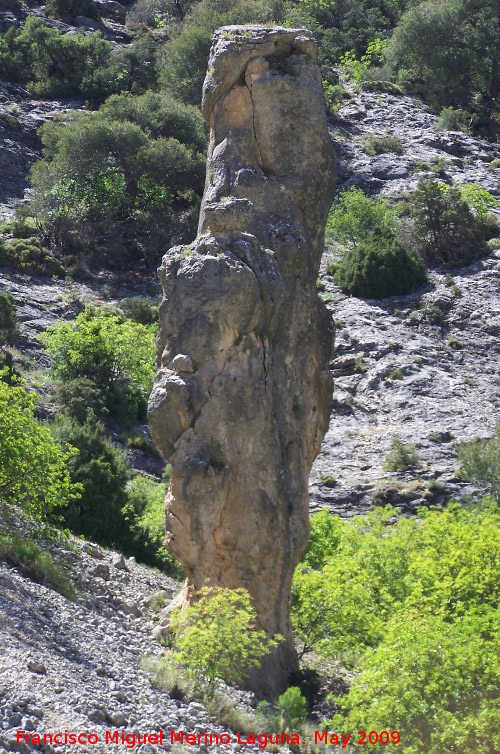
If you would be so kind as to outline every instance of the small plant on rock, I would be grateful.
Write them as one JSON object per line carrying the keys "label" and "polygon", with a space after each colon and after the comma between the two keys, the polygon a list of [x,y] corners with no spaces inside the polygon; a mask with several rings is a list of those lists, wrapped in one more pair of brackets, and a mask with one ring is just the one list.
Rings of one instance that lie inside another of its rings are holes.
{"label": "small plant on rock", "polygon": [[385,461],[384,470],[392,472],[402,472],[419,465],[419,457],[414,444],[410,444],[404,443],[399,437],[394,437],[391,443],[391,450],[385,455]]}

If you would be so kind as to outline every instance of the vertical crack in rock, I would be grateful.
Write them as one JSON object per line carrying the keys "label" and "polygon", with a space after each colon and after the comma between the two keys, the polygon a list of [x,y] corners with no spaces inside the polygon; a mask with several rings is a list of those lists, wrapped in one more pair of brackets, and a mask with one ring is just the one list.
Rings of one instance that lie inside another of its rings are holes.
{"label": "vertical crack in rock", "polygon": [[151,429],[159,448],[172,465],[172,483],[166,501],[170,549],[184,566],[188,585],[198,589],[207,584],[249,589],[261,625],[270,636],[280,632],[285,640],[247,680],[248,687],[273,699],[287,687],[289,672],[298,666],[288,614],[292,575],[309,537],[308,475],[328,425],[332,403],[332,383],[328,370],[333,340],[332,321],[316,290],[327,215],[334,191],[335,159],[326,124],[315,43],[309,31],[255,26],[225,27],[215,33],[204,90],[203,108],[210,130],[206,183],[197,238],[192,245],[169,249],[159,271],[165,296],[160,307],[157,376],[148,406]]}

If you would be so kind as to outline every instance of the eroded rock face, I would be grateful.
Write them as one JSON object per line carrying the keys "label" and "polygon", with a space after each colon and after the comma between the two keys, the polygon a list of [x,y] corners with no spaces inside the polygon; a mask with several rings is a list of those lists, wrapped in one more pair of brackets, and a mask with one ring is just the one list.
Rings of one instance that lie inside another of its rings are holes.
{"label": "eroded rock face", "polygon": [[210,130],[207,179],[197,240],[190,246],[172,248],[165,256],[159,271],[165,294],[161,305],[157,379],[149,403],[150,428],[160,449],[173,468],[171,491],[167,497],[167,525],[171,550],[184,566],[188,584],[198,589],[206,583],[250,590],[261,626],[270,634],[281,633],[286,639],[249,681],[249,687],[272,698],[287,688],[289,672],[298,666],[289,621],[289,600],[292,575],[308,541],[308,475],[328,425],[332,401],[332,383],[328,370],[333,341],[333,324],[315,289],[323,245],[325,222],[334,191],[335,160],[326,125],[315,43],[309,31],[246,26],[221,28],[215,34],[204,91],[203,108]]}

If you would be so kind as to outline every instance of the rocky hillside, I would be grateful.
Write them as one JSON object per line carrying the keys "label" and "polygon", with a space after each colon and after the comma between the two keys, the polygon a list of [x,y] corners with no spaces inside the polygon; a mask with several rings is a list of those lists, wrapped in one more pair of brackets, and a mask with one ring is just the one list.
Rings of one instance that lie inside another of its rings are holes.
{"label": "rocky hillside", "polygon": [[[330,428],[310,477],[311,511],[325,506],[348,517],[378,502],[393,502],[409,512],[420,504],[477,495],[481,492],[457,478],[456,443],[491,435],[499,416],[500,250],[468,267],[453,271],[453,279],[441,272],[431,273],[429,287],[408,296],[375,301],[345,297],[325,272],[323,294],[336,321],[335,402]],[[224,729],[210,718],[200,704],[180,702],[153,688],[138,659],[146,655],[159,656],[163,650],[151,637],[156,622],[148,598],[160,591],[170,596],[177,586],[170,579],[132,561],[76,541],[71,548],[59,546],[59,557],[71,566],[80,596],[73,602],[27,578],[4,562],[0,566],[0,753],[34,751],[15,739],[15,730],[96,732],[103,742],[108,729],[145,733],[181,729],[222,733]],[[438,132],[435,117],[416,101],[406,97],[360,93],[342,107],[331,127],[338,154],[340,185],[355,185],[393,197],[413,188],[425,166],[438,159],[447,176],[459,182],[477,182],[500,199],[500,170],[491,165],[500,155],[500,148],[460,133]],[[155,280],[121,281],[108,275],[87,284],[24,276],[2,268],[0,272],[0,290],[10,292],[15,299],[21,330],[14,351],[40,369],[50,365],[37,340],[37,333],[59,320],[74,318],[84,301],[114,302],[127,295],[150,293]],[[35,127],[56,112],[82,103],[38,102],[17,86],[0,88],[0,216],[9,215],[27,187],[25,176],[40,150]],[[415,445],[419,463],[407,472],[391,473],[382,468],[394,437]],[[389,133],[399,137],[405,149],[402,155],[367,156],[361,148],[362,137]],[[90,746],[37,746],[46,753],[126,751],[127,746],[98,744]],[[233,735],[231,745],[186,747],[187,751],[258,751],[257,747],[238,745]],[[133,464],[158,476],[162,472],[134,451]],[[164,746],[141,745],[135,751],[147,754],[173,750],[169,743]],[[15,529],[23,525],[15,521],[9,525]]]}
{"label": "rocky hillside", "polygon": [[[418,504],[477,495],[477,491],[457,478],[456,443],[491,435],[500,416],[498,389],[500,377],[498,335],[500,328],[500,254],[497,250],[481,261],[450,273],[431,272],[429,287],[407,296],[374,301],[346,297],[326,274],[323,278],[326,299],[337,324],[336,356],[332,366],[336,379],[335,406],[321,455],[316,460],[310,480],[312,511],[325,506],[343,515],[351,515],[377,502],[393,502],[410,511]],[[500,168],[490,165],[500,154],[500,147],[460,133],[438,131],[435,116],[413,98],[363,93],[341,108],[332,130],[339,160],[340,186],[360,185],[365,191],[395,197],[414,189],[425,168],[438,164],[448,178],[459,183],[477,183],[500,198]],[[420,464],[405,473],[391,474],[382,470],[394,436],[416,445]],[[404,150],[402,154],[386,154],[370,157],[361,149],[364,137],[387,135],[399,137]]]}
{"label": "rocky hillside", "polygon": [[[176,582],[117,553],[108,552],[89,544],[74,540],[67,544],[51,545],[58,561],[69,569],[78,591],[78,598],[73,602],[54,591],[25,577],[5,562],[0,565],[0,754],[16,751],[25,754],[40,750],[47,754],[62,754],[70,751],[121,754],[130,749],[122,743],[105,745],[106,732],[140,733],[144,745],[144,734],[163,732],[165,746],[138,745],[134,752],[145,754],[176,750],[170,744],[170,731],[206,732],[220,735],[228,730],[210,718],[205,708],[197,703],[183,703],[151,685],[150,674],[143,668],[147,659],[153,664],[164,652],[152,635],[159,618],[157,610],[167,603],[178,588]],[[17,729],[31,734],[63,731],[97,735],[99,744],[70,746],[37,745],[26,741],[16,742]],[[7,522],[8,531],[24,533],[26,524],[13,516]],[[220,751],[218,746],[177,747],[177,751]],[[232,733],[233,745],[224,745],[224,751],[237,751],[241,749]],[[248,705],[252,697],[241,694],[240,703]],[[257,746],[244,746],[247,751],[259,751]]]}

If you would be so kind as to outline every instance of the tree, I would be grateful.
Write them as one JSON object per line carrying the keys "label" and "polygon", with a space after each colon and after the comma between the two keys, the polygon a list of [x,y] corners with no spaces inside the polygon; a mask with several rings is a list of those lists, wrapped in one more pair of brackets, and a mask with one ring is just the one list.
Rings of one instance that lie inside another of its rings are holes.
{"label": "tree", "polygon": [[173,237],[183,239],[194,229],[195,215],[203,190],[204,170],[205,127],[198,111],[175,102],[171,95],[148,93],[140,96],[118,95],[109,98],[99,112],[66,115],[58,122],[47,122],[41,130],[45,157],[32,167],[33,198],[29,209],[47,231],[53,245],[65,253],[78,247],[76,239],[101,262],[110,267],[141,261],[155,267],[162,251]]}
{"label": "tree", "polygon": [[[471,262],[487,253],[486,241],[498,230],[497,222],[486,214],[487,205],[482,192],[469,187],[461,190],[456,186],[449,186],[432,178],[421,178],[418,183],[417,188],[410,198],[410,206],[414,221],[414,228],[416,239],[428,264],[463,265]],[[471,203],[475,203],[477,207],[474,213],[465,197],[470,197]]]}
{"label": "tree", "polygon": [[57,511],[68,528],[73,532],[109,547],[120,547],[127,538],[128,530],[123,511],[127,501],[127,483],[130,477],[130,466],[124,453],[115,447],[103,436],[104,425],[97,421],[93,413],[88,412],[84,425],[69,417],[61,415],[52,426],[52,435],[62,446],[74,448],[77,452],[68,459],[68,467],[72,482],[82,489],[82,496]]}
{"label": "tree", "polygon": [[13,297],[8,293],[0,291],[0,345],[17,333],[17,317]]}
{"label": "tree", "polygon": [[255,611],[252,606],[250,596],[246,590],[214,587],[203,587],[197,595],[197,600],[187,608],[174,614],[170,625],[175,637],[174,660],[186,666],[196,677],[200,685],[207,685],[211,690],[217,679],[221,679],[232,686],[245,679],[252,668],[258,666],[271,649],[278,645],[280,637],[266,638],[265,632],[257,628],[257,620]]}
{"label": "tree", "polygon": [[155,368],[155,325],[143,325],[129,320],[123,321],[117,316],[105,310],[88,307],[72,322],[61,322],[42,333],[39,339],[45,344],[47,352],[54,360],[54,374],[65,383],[85,379],[90,380],[99,390],[108,410],[112,413],[120,413],[127,409],[134,413],[134,403],[138,401],[135,411],[142,412],[153,383]]}
{"label": "tree", "polygon": [[397,68],[401,68],[406,75],[421,82],[421,89],[427,98],[442,106],[467,107],[477,111],[480,117],[479,126],[487,126],[493,114],[500,88],[500,7],[497,0],[447,0],[438,3],[431,0],[410,7],[403,16],[387,47],[388,61]]}
{"label": "tree", "polygon": [[9,385],[0,378],[0,498],[21,507],[28,515],[45,522],[56,508],[62,510],[79,499],[83,488],[71,478],[66,465],[74,455],[74,448],[68,447],[65,453],[59,444],[53,440],[50,430],[34,418],[36,400],[34,395],[27,392],[20,381],[11,378]]}

